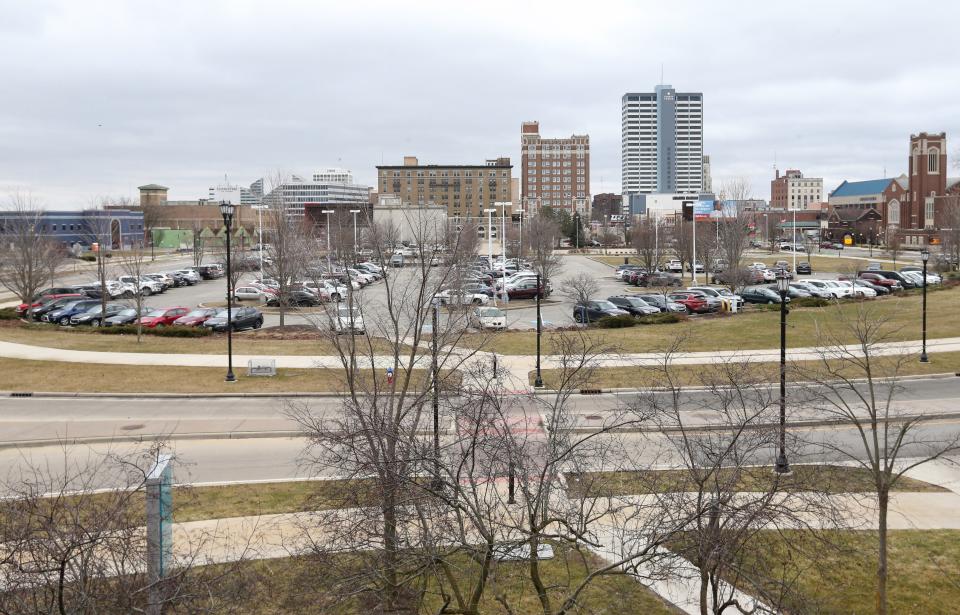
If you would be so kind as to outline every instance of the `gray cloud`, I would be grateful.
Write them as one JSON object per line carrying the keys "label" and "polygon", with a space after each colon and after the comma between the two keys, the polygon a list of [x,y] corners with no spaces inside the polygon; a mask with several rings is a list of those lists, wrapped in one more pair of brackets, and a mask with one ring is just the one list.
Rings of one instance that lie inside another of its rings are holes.
{"label": "gray cloud", "polygon": [[473,162],[503,154],[517,159],[520,121],[538,118],[546,135],[591,134],[593,192],[620,190],[620,97],[625,91],[650,90],[659,80],[663,63],[666,83],[705,93],[705,151],[711,155],[715,180],[741,175],[749,177],[758,196],[768,197],[773,163],[823,177],[829,189],[845,178],[862,179],[905,172],[908,135],[924,129],[957,134],[960,70],[955,43],[938,32],[939,24],[955,23],[960,12],[951,2],[811,2],[791,7],[769,2],[576,2],[397,3],[87,2],[29,3],[0,0],[0,72],[5,80],[0,107],[0,192],[29,189],[52,207],[82,207],[99,194],[134,195],[136,185],[156,181],[172,187],[172,198],[196,198],[225,173],[243,184],[278,169],[303,172],[332,164],[351,168],[359,180],[372,184],[377,163],[396,163],[406,153],[431,162]]}

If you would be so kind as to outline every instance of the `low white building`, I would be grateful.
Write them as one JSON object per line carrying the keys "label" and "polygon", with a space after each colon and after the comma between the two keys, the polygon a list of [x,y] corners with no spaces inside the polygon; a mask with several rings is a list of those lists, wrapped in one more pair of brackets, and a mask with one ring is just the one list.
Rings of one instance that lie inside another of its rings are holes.
{"label": "low white building", "polygon": [[351,172],[344,169],[325,169],[314,173],[310,180],[298,175],[292,175],[284,180],[282,184],[263,197],[264,204],[269,205],[272,201],[282,199],[293,215],[304,215],[304,206],[310,204],[314,205],[333,204],[354,204],[368,206],[371,187],[355,184]]}

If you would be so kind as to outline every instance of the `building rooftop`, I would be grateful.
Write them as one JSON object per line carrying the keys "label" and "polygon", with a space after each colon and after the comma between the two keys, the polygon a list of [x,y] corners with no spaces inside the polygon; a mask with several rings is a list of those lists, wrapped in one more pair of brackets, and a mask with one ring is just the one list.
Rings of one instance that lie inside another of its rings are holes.
{"label": "building rooftop", "polygon": [[169,190],[168,187],[157,184],[146,184],[148,185],[139,186],[137,190]]}
{"label": "building rooftop", "polygon": [[842,197],[861,196],[879,194],[888,188],[891,182],[896,181],[896,178],[886,178],[884,179],[878,179],[853,182],[845,181],[838,186],[834,191],[830,193],[830,197]]}

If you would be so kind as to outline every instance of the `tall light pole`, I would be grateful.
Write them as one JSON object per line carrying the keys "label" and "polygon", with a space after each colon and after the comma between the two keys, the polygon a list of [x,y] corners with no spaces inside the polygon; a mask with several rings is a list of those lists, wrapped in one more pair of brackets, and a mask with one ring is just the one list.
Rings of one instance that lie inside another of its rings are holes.
{"label": "tall light pole", "polygon": [[929,259],[930,253],[928,249],[924,248],[921,252],[923,282],[922,301],[922,351],[919,359],[921,363],[928,363],[929,361],[926,349],[927,317],[927,264]]}
{"label": "tall light pole", "polygon": [[579,212],[575,212],[573,217],[575,226],[575,247],[578,252],[579,250],[579,230],[580,226],[579,219]]}
{"label": "tall light pole", "polygon": [[543,388],[544,385],[541,372],[541,338],[542,330],[541,307],[541,275],[537,272],[536,279],[537,284],[536,303],[536,374],[534,388]]}
{"label": "tall light pole", "polygon": [[796,272],[797,247],[796,234],[796,210],[794,210],[793,213],[792,229],[793,267],[793,271]]}
{"label": "tall light pole", "polygon": [[331,251],[330,219],[331,214],[336,212],[333,210],[323,210],[320,212],[326,216],[326,242],[327,260],[328,268],[327,273],[332,274],[333,272],[332,268]]}
{"label": "tall light pole", "polygon": [[[495,208],[489,208],[482,211],[488,215],[488,223],[486,229],[488,248],[488,263],[491,270],[493,269],[492,235],[493,226],[492,225],[492,216],[495,211]],[[494,292],[494,303],[496,306],[496,292]]]}
{"label": "tall light pole", "polygon": [[264,278],[263,265],[263,255],[264,247],[263,243],[262,214],[262,205],[257,206],[258,218],[258,232],[259,254],[260,280],[262,284]]}
{"label": "tall light pole", "polygon": [[435,474],[434,483],[435,489],[439,489],[442,484],[440,473],[439,428],[439,381],[438,348],[439,308],[440,299],[435,297],[432,301],[432,327],[431,342],[432,358],[431,365],[433,424],[433,441],[434,470]]}
{"label": "tall light pole", "polygon": [[220,208],[226,231],[226,257],[227,279],[227,325],[228,351],[228,370],[225,379],[226,382],[235,382],[236,378],[232,369],[232,303],[233,299],[232,276],[231,251],[231,238],[232,222],[235,210],[235,206],[231,203],[226,201],[221,201]]}
{"label": "tall light pole", "polygon": [[789,280],[785,271],[781,270],[777,274],[777,286],[780,298],[780,359],[779,374],[780,378],[779,419],[780,430],[779,435],[779,452],[776,462],[775,471],[779,474],[790,474],[790,469],[785,450],[785,428],[786,380],[786,327],[788,311],[786,307]]}
{"label": "tall light pole", "polygon": [[[507,262],[506,255],[506,245],[507,239],[506,230],[505,215],[506,207],[511,203],[507,202],[498,202],[494,204],[501,206],[501,230],[500,234],[501,244],[501,250],[503,270],[502,269],[503,276],[502,278],[505,282],[506,276],[506,266]],[[506,289],[504,285],[501,299],[506,303],[510,301],[509,300]]]}
{"label": "tall light pole", "polygon": [[349,210],[353,215],[354,244],[353,249],[353,263],[355,266],[357,262],[358,248],[358,238],[357,219],[357,215],[362,211],[358,209]]}
{"label": "tall light pole", "polygon": [[523,239],[523,223],[524,211],[522,208],[519,213],[519,245],[517,257],[517,267],[519,270],[521,260],[523,257],[522,243]]}

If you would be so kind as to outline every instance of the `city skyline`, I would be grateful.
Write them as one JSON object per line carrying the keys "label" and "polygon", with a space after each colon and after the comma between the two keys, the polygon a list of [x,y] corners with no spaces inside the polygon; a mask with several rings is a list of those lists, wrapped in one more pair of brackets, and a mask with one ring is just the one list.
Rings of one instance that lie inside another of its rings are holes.
{"label": "city skyline", "polygon": [[[927,26],[931,14],[950,24],[960,13],[956,7],[924,2],[908,14],[879,11],[854,3],[815,3],[792,15],[790,29],[769,29],[779,8],[751,2],[732,10],[700,2],[673,8],[602,2],[585,15],[566,4],[502,6],[473,15],[442,15],[435,3],[403,8],[374,2],[365,9],[280,4],[270,11],[247,4],[177,4],[149,8],[105,1],[90,8],[54,2],[38,7],[7,2],[0,40],[9,96],[0,107],[0,200],[16,190],[34,193],[46,207],[83,208],[98,196],[136,196],[136,185],[157,182],[171,187],[171,198],[200,198],[225,172],[239,186],[275,172],[302,173],[329,166],[351,168],[358,183],[376,186],[376,166],[410,155],[448,166],[502,156],[520,160],[515,128],[524,120],[538,118],[551,135],[590,134],[591,144],[590,194],[621,191],[620,100],[624,92],[651,90],[658,82],[670,83],[680,91],[703,92],[706,101],[703,152],[710,156],[715,190],[729,177],[747,177],[756,197],[768,198],[775,160],[781,170],[796,168],[824,180],[824,195],[841,183],[905,174],[906,136],[923,131],[947,133],[951,175],[960,175],[955,137],[960,121],[952,111],[960,80],[948,37],[931,37],[921,64],[903,31]],[[637,24],[648,24],[642,48],[625,43]],[[864,37],[888,41],[860,55],[855,41]],[[525,26],[531,19],[552,36],[531,37]],[[398,70],[391,52],[401,49],[409,70]],[[163,37],[175,27],[180,44],[171,50]],[[350,41],[362,35],[365,49],[347,51]],[[409,17],[402,32],[392,25],[400,14]],[[563,40],[574,33],[583,41],[573,49]],[[305,35],[325,23],[323,38]],[[434,75],[447,74],[441,88]]]}

